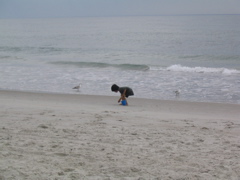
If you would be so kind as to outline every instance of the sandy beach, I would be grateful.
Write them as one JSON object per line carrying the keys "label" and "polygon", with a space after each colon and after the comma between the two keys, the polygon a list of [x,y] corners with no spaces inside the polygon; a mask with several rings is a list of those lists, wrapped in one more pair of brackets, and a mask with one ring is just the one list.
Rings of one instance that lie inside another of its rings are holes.
{"label": "sandy beach", "polygon": [[240,105],[232,104],[187,102],[179,101],[169,101],[129,98],[129,107],[119,106],[117,102],[118,96],[95,96],[76,94],[77,95],[35,93],[11,91],[0,91],[0,180],[90,180],[146,180],[153,179],[166,180],[170,179],[177,180],[240,180]]}

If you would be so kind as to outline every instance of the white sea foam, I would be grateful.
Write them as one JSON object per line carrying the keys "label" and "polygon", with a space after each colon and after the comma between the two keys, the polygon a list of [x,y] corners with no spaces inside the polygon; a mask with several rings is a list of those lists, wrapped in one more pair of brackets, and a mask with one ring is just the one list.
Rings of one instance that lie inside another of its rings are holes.
{"label": "white sea foam", "polygon": [[188,72],[205,73],[219,73],[227,75],[236,74],[240,74],[240,71],[233,69],[221,68],[217,68],[201,67],[190,67],[184,66],[177,64],[173,65],[172,65],[166,68],[166,70],[170,71],[181,72]]}

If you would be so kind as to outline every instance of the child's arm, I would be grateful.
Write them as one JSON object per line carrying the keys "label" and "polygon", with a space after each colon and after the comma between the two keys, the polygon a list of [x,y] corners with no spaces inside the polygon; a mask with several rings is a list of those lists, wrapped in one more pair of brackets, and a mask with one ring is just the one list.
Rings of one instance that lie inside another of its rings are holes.
{"label": "child's arm", "polygon": [[121,93],[120,99],[119,97],[118,103],[122,100],[126,99],[125,98],[126,90],[126,88],[123,93],[122,95]]}
{"label": "child's arm", "polygon": [[121,96],[118,101],[118,103],[121,101],[122,97],[123,96]]}

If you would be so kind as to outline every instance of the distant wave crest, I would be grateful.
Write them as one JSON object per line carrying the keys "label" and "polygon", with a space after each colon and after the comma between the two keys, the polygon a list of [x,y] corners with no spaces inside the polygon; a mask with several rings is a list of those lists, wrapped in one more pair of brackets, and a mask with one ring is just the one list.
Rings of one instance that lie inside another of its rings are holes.
{"label": "distant wave crest", "polygon": [[49,53],[58,52],[62,52],[66,51],[65,49],[52,47],[30,47],[26,46],[20,47],[2,46],[0,46],[0,53],[1,51],[3,52],[18,53],[18,52],[33,53]]}
{"label": "distant wave crest", "polygon": [[137,70],[144,71],[149,70],[149,66],[145,65],[135,64],[113,64],[98,62],[73,62],[61,61],[59,62],[53,62],[53,64],[66,65],[70,65],[82,68],[106,68],[110,67],[122,69],[129,70]]}

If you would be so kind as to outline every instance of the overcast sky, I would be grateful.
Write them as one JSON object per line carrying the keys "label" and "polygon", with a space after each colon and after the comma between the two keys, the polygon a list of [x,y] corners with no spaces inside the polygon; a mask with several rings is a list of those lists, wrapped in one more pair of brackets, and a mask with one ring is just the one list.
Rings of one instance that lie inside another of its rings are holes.
{"label": "overcast sky", "polygon": [[34,18],[57,17],[71,17],[94,16],[133,16],[156,15],[167,15],[190,14],[240,14],[240,0],[0,0],[0,18]]}

